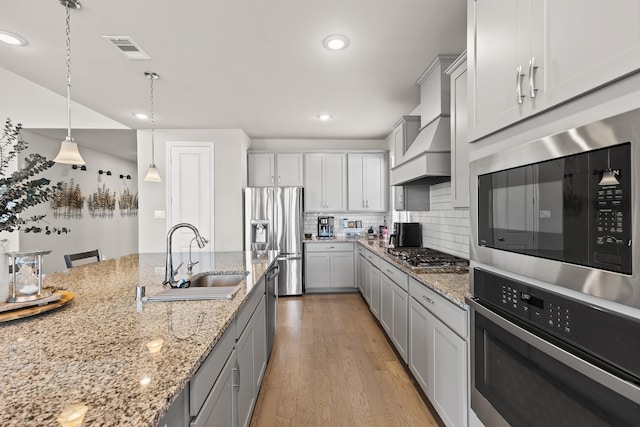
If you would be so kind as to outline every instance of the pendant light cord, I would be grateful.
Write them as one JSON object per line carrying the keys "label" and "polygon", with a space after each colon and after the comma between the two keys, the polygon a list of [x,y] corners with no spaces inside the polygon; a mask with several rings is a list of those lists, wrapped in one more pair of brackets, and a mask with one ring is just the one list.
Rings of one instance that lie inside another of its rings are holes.
{"label": "pendant light cord", "polygon": [[70,9],[68,1],[65,6],[66,12],[66,59],[67,81],[67,124],[68,130],[67,139],[71,140],[71,51],[70,28]]}
{"label": "pendant light cord", "polygon": [[155,76],[151,73],[150,80],[150,102],[151,124],[152,154],[151,164],[155,165],[155,161],[154,150],[155,147],[154,136],[155,121],[154,116],[154,84]]}

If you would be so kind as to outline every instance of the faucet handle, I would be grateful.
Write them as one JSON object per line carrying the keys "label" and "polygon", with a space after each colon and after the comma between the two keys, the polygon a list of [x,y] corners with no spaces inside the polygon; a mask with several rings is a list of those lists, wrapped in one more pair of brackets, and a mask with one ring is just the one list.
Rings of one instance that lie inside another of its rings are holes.
{"label": "faucet handle", "polygon": [[182,266],[183,266],[184,262],[181,262],[175,269],[172,273],[172,276],[175,276],[179,271]]}

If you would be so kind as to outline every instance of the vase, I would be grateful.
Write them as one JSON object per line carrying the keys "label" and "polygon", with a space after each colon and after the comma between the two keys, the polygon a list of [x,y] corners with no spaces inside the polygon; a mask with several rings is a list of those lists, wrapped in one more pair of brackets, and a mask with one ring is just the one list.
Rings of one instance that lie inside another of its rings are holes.
{"label": "vase", "polygon": [[6,301],[9,295],[9,285],[10,281],[9,270],[9,259],[7,255],[8,249],[8,239],[0,239],[0,304]]}

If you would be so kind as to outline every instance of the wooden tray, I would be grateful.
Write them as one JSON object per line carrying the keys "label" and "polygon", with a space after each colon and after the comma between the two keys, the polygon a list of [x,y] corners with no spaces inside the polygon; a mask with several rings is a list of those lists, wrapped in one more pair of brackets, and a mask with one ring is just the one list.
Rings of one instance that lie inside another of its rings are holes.
{"label": "wooden tray", "polygon": [[32,306],[14,310],[6,312],[0,313],[0,322],[5,322],[24,318],[36,315],[50,311],[65,305],[74,298],[74,293],[67,291],[55,291],[62,296],[59,300],[40,306]]}

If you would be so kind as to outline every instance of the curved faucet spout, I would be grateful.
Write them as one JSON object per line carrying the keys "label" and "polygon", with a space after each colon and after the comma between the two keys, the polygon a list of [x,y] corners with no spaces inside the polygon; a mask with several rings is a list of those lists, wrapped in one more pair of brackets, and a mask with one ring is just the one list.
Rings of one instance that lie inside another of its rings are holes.
{"label": "curved faucet spout", "polygon": [[191,224],[187,223],[178,223],[169,229],[167,236],[167,249],[165,272],[165,278],[163,285],[167,284],[174,288],[176,282],[174,278],[180,267],[178,267],[174,272],[172,258],[172,236],[175,231],[181,228],[190,228],[194,233],[196,242],[201,249],[209,242],[205,238],[201,236],[197,228]]}

